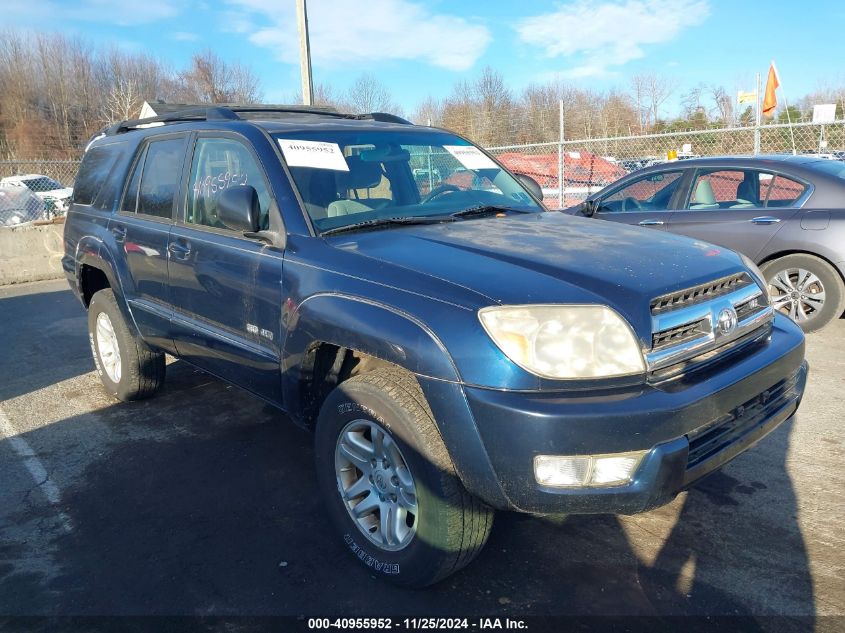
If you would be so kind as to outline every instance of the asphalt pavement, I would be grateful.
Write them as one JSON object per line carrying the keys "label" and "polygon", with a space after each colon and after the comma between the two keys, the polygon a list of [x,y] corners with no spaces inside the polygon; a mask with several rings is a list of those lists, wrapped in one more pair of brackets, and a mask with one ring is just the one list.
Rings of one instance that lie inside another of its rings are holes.
{"label": "asphalt pavement", "polygon": [[845,443],[845,319],[808,338],[810,382],[798,418],[664,508],[633,517],[593,516],[545,518],[499,513],[486,549],[471,566],[434,587],[420,591],[398,589],[367,573],[350,555],[329,524],[315,480],[311,436],[252,396],[177,361],[169,363],[165,391],[151,400],[124,405],[109,398],[101,388],[90,357],[84,311],[62,282],[43,282],[0,289],[0,616],[31,615],[351,616],[454,615],[524,616],[535,615],[749,616],[766,631],[772,622],[822,630],[845,622],[821,616],[845,615]]}

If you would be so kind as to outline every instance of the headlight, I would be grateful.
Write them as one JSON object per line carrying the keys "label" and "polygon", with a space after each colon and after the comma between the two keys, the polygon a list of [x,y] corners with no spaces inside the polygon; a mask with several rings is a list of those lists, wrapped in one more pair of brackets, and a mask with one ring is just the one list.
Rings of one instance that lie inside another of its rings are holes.
{"label": "headlight", "polygon": [[539,376],[555,379],[581,379],[623,376],[645,373],[645,366],[642,351],[634,334],[627,322],[607,306],[585,305],[528,305],[484,308],[479,313],[480,321],[488,334],[507,357],[524,369]]}
{"label": "headlight", "polygon": [[744,265],[748,267],[753,277],[760,287],[761,287],[766,304],[770,304],[771,300],[768,288],[768,284],[763,274],[755,263],[749,258],[743,254],[739,253],[739,255]]}

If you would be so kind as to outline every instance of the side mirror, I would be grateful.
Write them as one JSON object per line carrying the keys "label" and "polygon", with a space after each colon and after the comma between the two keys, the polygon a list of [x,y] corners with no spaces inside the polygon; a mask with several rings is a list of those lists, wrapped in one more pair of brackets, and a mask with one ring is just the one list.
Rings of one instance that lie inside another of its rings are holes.
{"label": "side mirror", "polygon": [[255,233],[259,231],[260,207],[257,192],[251,185],[240,185],[225,189],[220,195],[218,201],[218,217],[225,226],[235,231],[246,233]]}
{"label": "side mirror", "polygon": [[582,214],[586,217],[593,217],[598,209],[598,201],[594,199],[589,199],[582,202],[581,210]]}
{"label": "side mirror", "polygon": [[542,189],[538,182],[529,176],[522,174],[516,174],[518,181],[536,198],[541,201],[543,200],[543,194]]}

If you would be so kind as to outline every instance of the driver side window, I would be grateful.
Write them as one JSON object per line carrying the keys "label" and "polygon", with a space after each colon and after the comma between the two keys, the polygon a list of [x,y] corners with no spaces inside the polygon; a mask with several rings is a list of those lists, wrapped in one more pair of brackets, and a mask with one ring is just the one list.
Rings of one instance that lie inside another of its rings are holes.
{"label": "driver side window", "polygon": [[671,199],[680,183],[682,171],[648,174],[613,192],[609,195],[600,199],[598,212],[635,212],[644,210],[655,211],[668,210]]}
{"label": "driver side window", "polygon": [[249,185],[255,188],[260,202],[260,226],[267,229],[269,222],[270,194],[265,182],[262,171],[246,147],[241,143],[233,139],[200,137],[196,143],[188,189],[188,197],[185,209],[185,223],[229,230],[219,219],[217,207],[220,194],[225,189],[242,185]]}

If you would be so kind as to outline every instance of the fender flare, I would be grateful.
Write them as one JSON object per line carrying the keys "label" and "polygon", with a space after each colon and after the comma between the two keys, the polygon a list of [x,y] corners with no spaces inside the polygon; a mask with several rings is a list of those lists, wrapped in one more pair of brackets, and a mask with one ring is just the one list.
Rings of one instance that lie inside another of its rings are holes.
{"label": "fender flare", "polygon": [[287,318],[287,334],[284,346],[282,369],[285,375],[298,365],[304,355],[315,342],[326,343],[358,351],[402,367],[415,374],[460,383],[460,376],[453,360],[440,339],[423,323],[414,317],[391,306],[357,296],[334,293],[321,293],[307,297]]}
{"label": "fender flare", "polygon": [[115,296],[116,302],[128,327],[132,330],[135,337],[140,335],[124,294],[120,279],[116,273],[114,265],[108,254],[108,250],[101,248],[102,242],[99,238],[92,236],[85,236],[78,242],[76,250],[76,268],[75,273],[77,286],[82,298],[82,284],[81,273],[84,265],[99,270],[105,275],[111,289]]}

